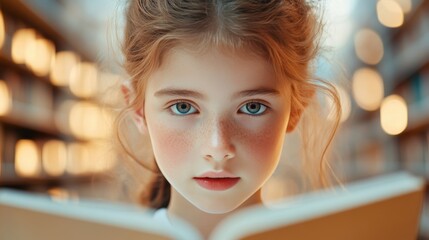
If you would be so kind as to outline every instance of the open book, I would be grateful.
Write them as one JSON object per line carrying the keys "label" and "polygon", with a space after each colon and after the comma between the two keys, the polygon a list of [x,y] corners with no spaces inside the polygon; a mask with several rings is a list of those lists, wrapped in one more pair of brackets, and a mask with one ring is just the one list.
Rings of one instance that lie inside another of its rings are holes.
{"label": "open book", "polygon": [[[297,196],[272,205],[268,208],[252,207],[236,213],[221,222],[210,237],[214,240],[243,239],[377,239],[416,239],[417,235],[424,194],[424,181],[405,172],[399,172],[352,183],[346,186],[347,190],[336,189],[328,191],[314,192]],[[151,239],[201,239],[200,235],[192,226],[180,221],[171,226],[166,226],[159,222],[153,220],[152,212],[145,209],[126,205],[90,201],[68,202],[55,200],[48,197],[3,189],[0,193],[0,240],[48,240],[55,239],[72,240],[101,239],[105,240],[122,239],[132,240]]]}

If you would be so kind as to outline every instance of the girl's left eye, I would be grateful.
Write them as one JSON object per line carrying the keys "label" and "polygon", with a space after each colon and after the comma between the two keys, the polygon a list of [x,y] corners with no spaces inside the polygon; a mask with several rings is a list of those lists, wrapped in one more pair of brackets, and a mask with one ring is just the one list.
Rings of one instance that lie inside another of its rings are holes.
{"label": "girl's left eye", "polygon": [[258,102],[250,102],[248,103],[247,103],[240,108],[240,111],[247,114],[252,115],[260,115],[264,113],[267,109],[267,108],[268,107],[263,104]]}
{"label": "girl's left eye", "polygon": [[185,115],[192,114],[198,111],[189,103],[185,102],[178,102],[169,107],[171,108],[170,109],[174,114],[179,115]]}

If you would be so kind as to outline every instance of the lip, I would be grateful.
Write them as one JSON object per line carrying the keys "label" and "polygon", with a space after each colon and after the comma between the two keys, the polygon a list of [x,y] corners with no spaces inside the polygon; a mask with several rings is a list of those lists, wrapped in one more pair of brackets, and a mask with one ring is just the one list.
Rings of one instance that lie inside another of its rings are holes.
{"label": "lip", "polygon": [[220,171],[222,172],[207,172],[197,177],[192,178],[200,185],[200,186],[206,189],[216,191],[223,191],[228,189],[232,187],[237,184],[240,179],[240,177],[238,177],[230,173],[225,171]]}
{"label": "lip", "polygon": [[211,171],[204,173],[197,177],[195,178],[236,178],[238,177],[233,174],[229,172],[225,171],[216,172]]}

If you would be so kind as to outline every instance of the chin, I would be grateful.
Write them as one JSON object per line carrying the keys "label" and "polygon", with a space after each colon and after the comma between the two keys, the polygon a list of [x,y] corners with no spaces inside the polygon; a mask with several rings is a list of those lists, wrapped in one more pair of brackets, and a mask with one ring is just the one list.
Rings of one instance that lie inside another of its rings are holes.
{"label": "chin", "polygon": [[229,202],[225,204],[223,204],[218,202],[214,202],[206,203],[207,202],[203,203],[195,204],[193,205],[202,211],[203,211],[210,214],[226,214],[231,212],[235,210],[240,206],[242,202],[237,203],[233,203]]}

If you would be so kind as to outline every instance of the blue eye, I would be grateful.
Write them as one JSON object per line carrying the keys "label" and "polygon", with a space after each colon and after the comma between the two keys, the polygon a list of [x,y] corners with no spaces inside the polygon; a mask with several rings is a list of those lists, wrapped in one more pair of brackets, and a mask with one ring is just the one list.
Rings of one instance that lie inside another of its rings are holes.
{"label": "blue eye", "polygon": [[265,112],[267,108],[264,104],[257,102],[251,102],[247,103],[240,108],[240,111],[250,115],[260,115]]}
{"label": "blue eye", "polygon": [[197,110],[190,104],[186,102],[178,102],[176,103],[170,107],[170,109],[174,114],[179,115],[186,115],[191,114],[197,112]]}

